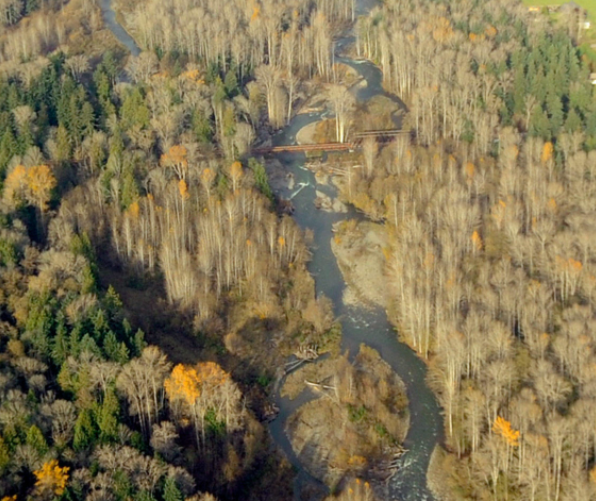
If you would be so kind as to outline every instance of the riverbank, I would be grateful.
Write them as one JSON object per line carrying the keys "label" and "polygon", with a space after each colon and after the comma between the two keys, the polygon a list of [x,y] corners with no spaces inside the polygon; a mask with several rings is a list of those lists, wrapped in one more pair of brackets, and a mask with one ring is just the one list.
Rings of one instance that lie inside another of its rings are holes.
{"label": "riverbank", "polygon": [[[339,193],[336,187],[345,185],[346,177],[362,168],[364,158],[352,155],[335,155],[305,162],[304,155],[283,154],[268,166],[268,171],[278,178],[282,175],[273,167],[279,159],[281,171],[295,188],[291,191],[286,184],[275,191],[277,196],[291,201],[293,217],[304,230],[312,236],[312,259],[308,266],[316,281],[317,295],[324,294],[333,301],[333,310],[342,327],[342,351],[348,350],[350,360],[354,359],[363,343],[375,349],[406,384],[412,421],[405,439],[408,452],[394,462],[396,468],[387,484],[390,497],[408,501],[433,500],[426,484],[426,473],[430,455],[442,432],[442,420],[435,397],[426,384],[426,366],[410,348],[398,341],[394,328],[387,320],[382,293],[386,288],[383,272],[384,264],[383,249],[386,245],[376,237],[383,234],[381,225],[377,225],[367,242],[375,242],[375,249],[371,251],[354,240],[346,239],[345,246],[334,242],[334,228],[346,218],[360,220],[364,217],[348,205],[346,216],[335,211],[319,210],[322,193],[332,203]],[[337,478],[321,466],[315,445],[320,441],[323,433],[315,416],[308,415],[325,411],[327,423],[343,423],[336,415],[321,407],[322,398],[298,409],[287,398],[280,401],[285,422],[275,426],[274,436],[282,431],[283,435],[276,438],[286,453],[314,476],[333,483]],[[374,128],[376,123],[386,123],[389,119],[394,126],[400,114],[396,100],[388,98],[382,86],[382,76],[378,68],[368,61],[351,62],[343,59],[346,64],[356,69],[363,79],[353,90],[357,100],[359,127]],[[306,143],[314,139],[326,115],[322,111],[308,116],[299,113],[277,137],[275,144],[294,144],[297,140]],[[374,260],[377,272],[372,280],[367,266],[357,266],[357,272],[349,268],[365,254]],[[327,468],[336,467],[326,446],[321,453]],[[376,122],[371,112],[369,121],[365,122],[362,110],[370,110],[383,115],[380,122]],[[352,284],[359,281],[368,283],[357,294]],[[376,296],[365,298],[367,289],[376,292]],[[362,471],[374,472],[374,466],[368,465]],[[285,390],[289,393],[300,393],[300,384],[293,391]],[[356,243],[359,247],[355,252],[351,246]],[[334,429],[331,441],[337,440]],[[361,230],[368,234],[365,223]],[[293,410],[284,414],[284,408]],[[384,106],[390,110],[383,114]]]}
{"label": "riverbank", "polygon": [[286,430],[296,455],[311,474],[332,488],[345,478],[356,477],[367,478],[372,482],[381,480],[391,473],[389,466],[392,459],[400,450],[409,426],[408,400],[404,383],[381,357],[377,351],[363,345],[352,361],[347,354],[333,359],[327,359],[310,364],[292,373],[287,379],[281,391],[283,396],[296,397],[308,388],[317,394],[318,398],[301,406],[287,419]]}
{"label": "riverbank", "polygon": [[437,445],[433,451],[427,472],[427,484],[435,497],[436,501],[450,501],[454,499],[452,494],[453,485],[453,481],[450,474],[453,470],[454,457],[446,452],[441,446]]}
{"label": "riverbank", "polygon": [[388,246],[388,239],[383,225],[365,221],[358,222],[353,220],[342,221],[334,225],[334,237],[330,243],[347,286],[343,299],[345,304],[355,305],[361,303],[379,306],[385,308],[387,304],[387,293],[386,280],[384,275],[385,261],[383,250]]}

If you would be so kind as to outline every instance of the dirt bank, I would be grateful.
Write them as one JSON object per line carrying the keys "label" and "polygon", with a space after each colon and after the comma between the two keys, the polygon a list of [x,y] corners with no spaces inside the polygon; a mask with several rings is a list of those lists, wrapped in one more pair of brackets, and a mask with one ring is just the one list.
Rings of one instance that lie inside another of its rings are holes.
{"label": "dirt bank", "polygon": [[454,457],[447,454],[445,450],[440,446],[436,445],[431,457],[427,472],[427,485],[432,492],[436,501],[451,501],[456,499],[451,492],[453,485],[453,479],[450,477],[453,470]]}
{"label": "dirt bank", "polygon": [[339,222],[334,228],[336,234],[330,243],[347,286],[344,298],[345,304],[356,304],[360,301],[386,307],[386,281],[384,273],[385,262],[383,250],[388,244],[383,225],[370,222],[357,222],[353,220]]}
{"label": "dirt bank", "polygon": [[315,142],[314,138],[317,126],[317,121],[301,128],[296,136],[296,141],[297,145],[312,144]]}

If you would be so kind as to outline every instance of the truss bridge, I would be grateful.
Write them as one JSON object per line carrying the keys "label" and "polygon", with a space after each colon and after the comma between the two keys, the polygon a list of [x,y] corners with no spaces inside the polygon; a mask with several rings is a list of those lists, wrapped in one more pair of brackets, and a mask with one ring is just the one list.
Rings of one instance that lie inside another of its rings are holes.
{"label": "truss bridge", "polygon": [[362,147],[363,142],[369,138],[373,139],[380,144],[385,144],[390,142],[400,135],[410,135],[410,132],[396,129],[391,129],[387,130],[373,130],[357,132],[352,135],[346,142],[342,143],[337,142],[296,145],[286,145],[262,147],[253,149],[253,153],[263,155],[285,152],[303,152],[326,151],[330,152],[335,151],[353,151]]}

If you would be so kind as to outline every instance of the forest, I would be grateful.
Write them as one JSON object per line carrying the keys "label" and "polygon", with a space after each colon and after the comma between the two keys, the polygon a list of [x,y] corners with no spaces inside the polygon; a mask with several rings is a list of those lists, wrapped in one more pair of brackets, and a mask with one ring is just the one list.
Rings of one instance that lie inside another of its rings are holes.
{"label": "forest", "polygon": [[[406,103],[401,127],[407,132],[384,146],[368,140],[352,158],[363,166],[338,181],[341,198],[381,225],[389,243],[383,250],[388,314],[398,334],[428,365],[428,382],[443,408],[444,438],[434,453],[427,481],[437,500],[495,500],[568,501],[596,499],[596,372],[596,268],[596,101],[590,77],[595,65],[565,24],[528,11],[518,0],[385,0],[359,18],[355,0],[214,1],[194,0],[115,2],[118,17],[143,52],[131,58],[105,27],[99,3],[88,0],[0,0],[0,499],[183,501],[291,499],[295,470],[274,448],[264,421],[278,366],[297,350],[313,346],[336,357],[340,338],[329,300],[315,294],[314,280],[307,270],[310,240],[283,210],[269,183],[264,159],[251,156],[253,145],[267,144],[309,98],[321,92],[333,116],[335,140],[343,143],[361,125],[352,91],[338,80],[334,38],[354,24],[355,38],[350,55],[373,61],[382,71],[384,89]],[[329,412],[357,424],[366,413],[378,408],[391,429],[389,396],[398,391],[385,383],[375,399],[358,389],[367,406],[341,396]],[[361,501],[375,497],[363,469],[350,458],[333,466],[345,481],[331,499]],[[341,383],[352,394],[354,368],[338,357]],[[397,421],[395,435],[406,435]]]}
{"label": "forest", "polygon": [[[0,176],[2,180],[0,248],[1,329],[0,342],[0,497],[6,500],[37,499],[142,500],[289,499],[292,475],[289,465],[270,453],[271,443],[261,419],[275,366],[298,347],[315,342],[321,351],[334,349],[338,339],[325,301],[315,299],[313,281],[304,268],[308,253],[303,236],[290,218],[278,212],[262,161],[246,156],[254,139],[287,120],[299,88],[298,76],[324,76],[329,69],[331,26],[350,17],[350,5],[337,2],[273,2],[251,6],[229,2],[224,13],[219,3],[174,4],[146,20],[136,14],[131,30],[145,50],[136,60],[128,57],[103,28],[100,7],[92,2],[24,2],[17,0],[0,4]],[[234,40],[183,31],[173,41],[170,22],[201,15],[200,29],[239,30]],[[126,295],[142,295],[145,304],[125,303],[116,288]],[[147,3],[147,12],[165,7]]]}
{"label": "forest", "polygon": [[596,104],[590,79],[591,63],[560,25],[529,14],[524,6],[515,1],[384,3],[358,22],[357,52],[382,67],[385,87],[403,98],[408,108],[403,125],[413,133],[381,149],[373,144],[363,148],[363,165],[373,167],[356,170],[342,186],[343,196],[373,218],[383,222],[391,243],[385,251],[387,281],[391,288],[388,310],[402,338],[429,362],[429,381],[444,408],[445,445],[436,452],[429,479],[438,499],[587,500],[596,498],[594,402],[594,302],[595,268],[594,239],[596,143]]}

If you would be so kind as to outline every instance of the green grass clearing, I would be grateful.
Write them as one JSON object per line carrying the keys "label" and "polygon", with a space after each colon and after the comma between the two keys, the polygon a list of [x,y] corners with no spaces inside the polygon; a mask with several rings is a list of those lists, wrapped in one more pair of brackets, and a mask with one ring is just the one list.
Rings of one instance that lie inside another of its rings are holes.
{"label": "green grass clearing", "polygon": [[[522,0],[524,5],[531,6],[547,7],[548,6],[557,6],[562,5],[569,0]],[[588,13],[589,19],[594,22],[596,21],[596,0],[574,0],[577,4],[584,8]]]}

